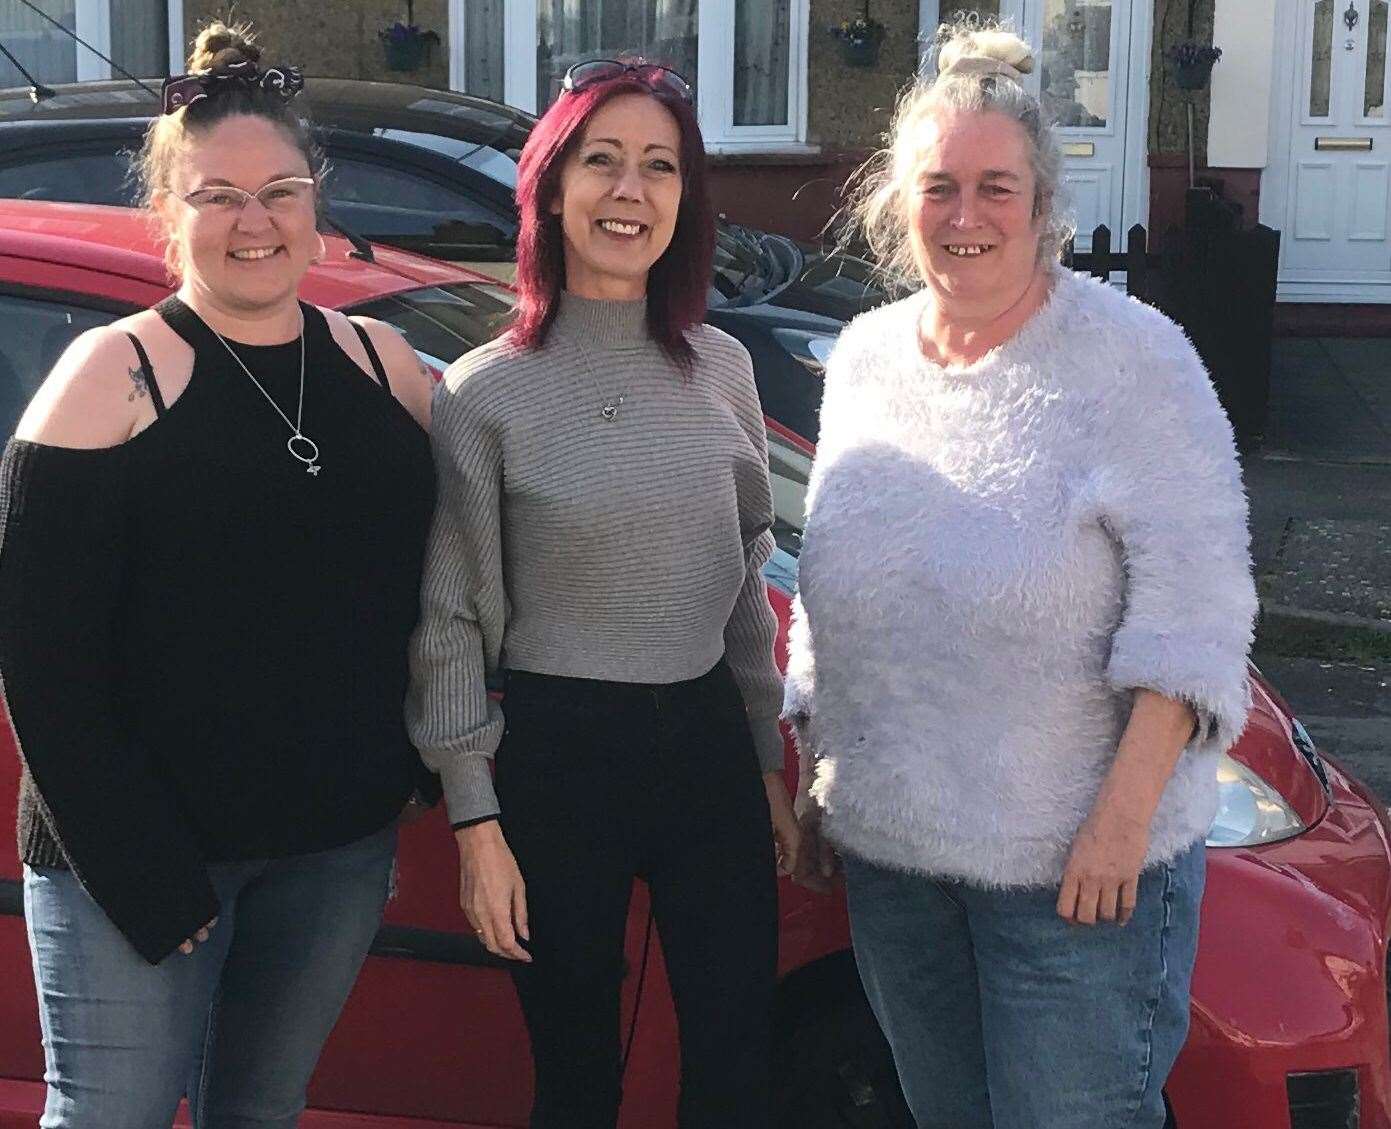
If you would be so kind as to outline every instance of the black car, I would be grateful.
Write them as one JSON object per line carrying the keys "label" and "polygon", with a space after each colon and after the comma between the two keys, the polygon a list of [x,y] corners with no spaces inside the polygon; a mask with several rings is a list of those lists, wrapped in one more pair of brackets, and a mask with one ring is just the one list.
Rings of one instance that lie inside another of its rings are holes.
{"label": "black car", "polygon": [[[470,265],[505,281],[511,278],[518,222],[513,198],[518,156],[536,119],[532,115],[484,98],[415,86],[341,79],[310,78],[304,92],[317,137],[330,161],[325,194],[329,221],[360,238]],[[721,220],[707,320],[740,339],[750,351],[766,412],[790,429],[815,440],[823,363],[842,326],[854,315],[886,299],[872,279],[870,263]],[[156,107],[154,96],[131,80],[57,85],[53,96],[34,103],[26,87],[0,91],[0,196],[110,204],[133,204],[136,191],[128,166]],[[156,91],[160,79],[145,80]]]}

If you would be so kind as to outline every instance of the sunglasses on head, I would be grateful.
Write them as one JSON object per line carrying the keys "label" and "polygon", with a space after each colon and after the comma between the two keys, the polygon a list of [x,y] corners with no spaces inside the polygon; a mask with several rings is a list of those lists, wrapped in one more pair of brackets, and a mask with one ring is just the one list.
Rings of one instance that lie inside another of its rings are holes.
{"label": "sunglasses on head", "polygon": [[566,71],[561,84],[561,91],[567,93],[577,93],[591,86],[631,73],[646,81],[654,87],[676,95],[689,103],[693,103],[693,92],[687,80],[677,72],[661,65],[646,62],[640,59],[626,62],[618,60],[600,59],[577,63]]}

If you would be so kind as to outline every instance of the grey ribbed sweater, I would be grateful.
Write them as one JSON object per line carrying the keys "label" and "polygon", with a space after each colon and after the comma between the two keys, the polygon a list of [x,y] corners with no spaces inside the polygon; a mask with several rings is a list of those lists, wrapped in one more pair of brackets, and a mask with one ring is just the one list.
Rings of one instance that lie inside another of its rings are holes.
{"label": "grey ribbed sweater", "polygon": [[[782,741],[776,724],[783,690],[772,652],[776,626],[760,570],[774,549],[764,426],[748,353],[737,341],[711,326],[694,327],[687,335],[698,357],[688,380],[645,333],[645,302],[597,301],[564,294],[543,348],[523,352],[505,337],[472,351],[450,366],[435,393],[432,431],[440,493],[424,571],[421,620],[412,644],[412,686],[407,709],[411,735],[427,764],[441,774],[451,821],[472,820],[499,811],[488,764],[503,735],[502,709],[486,694],[485,677],[503,668],[610,681],[664,684],[698,677],[725,655],[744,696],[760,762],[765,771],[782,768]],[[603,419],[601,405],[622,395],[617,419]]]}

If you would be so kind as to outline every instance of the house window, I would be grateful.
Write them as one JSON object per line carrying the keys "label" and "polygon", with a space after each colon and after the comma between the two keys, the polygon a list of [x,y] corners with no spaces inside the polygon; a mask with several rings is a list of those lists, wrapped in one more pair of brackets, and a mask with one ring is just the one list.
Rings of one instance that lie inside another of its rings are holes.
{"label": "house window", "polygon": [[[0,8],[0,41],[38,82],[52,84],[114,77],[111,67],[92,52],[76,43],[75,34],[124,68],[139,77],[156,77],[168,74],[170,0],[34,0],[43,15],[19,4],[7,4]],[[27,85],[28,81],[9,60],[0,55],[0,87]]]}
{"label": "house window", "polygon": [[482,0],[451,0],[451,29],[455,40],[453,85],[468,92],[498,98],[533,112],[542,113],[557,97],[564,72],[584,59],[637,55],[670,67],[685,76],[696,92],[698,114],[708,147],[727,150],[771,149],[800,143],[805,137],[806,42],[809,0]]}

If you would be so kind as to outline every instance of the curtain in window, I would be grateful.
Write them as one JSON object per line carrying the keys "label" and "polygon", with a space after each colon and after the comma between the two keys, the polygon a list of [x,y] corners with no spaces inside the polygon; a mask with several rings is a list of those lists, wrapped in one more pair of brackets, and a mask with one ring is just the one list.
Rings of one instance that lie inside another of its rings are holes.
{"label": "curtain in window", "polygon": [[[138,77],[166,76],[169,72],[169,37],[167,0],[110,0],[111,56],[112,60]],[[119,71],[113,71],[113,77],[119,77]]]}
{"label": "curtain in window", "polygon": [[[76,81],[76,45],[72,39],[33,11],[17,3],[0,4],[0,41],[40,83],[52,84]],[[37,6],[71,30],[76,28],[76,0],[37,0]],[[27,81],[8,60],[0,55],[0,87],[27,85]]]}
{"label": "curtain in window", "polygon": [[504,0],[466,0],[464,7],[465,69],[465,92],[499,101],[504,101]]}
{"label": "curtain in window", "polygon": [[675,69],[695,87],[697,75],[698,0],[538,0],[537,112],[553,103],[565,71],[576,62],[596,58],[636,55]]}
{"label": "curtain in window", "polygon": [[791,0],[737,0],[735,15],[734,104],[733,125],[788,125],[788,96]]}

